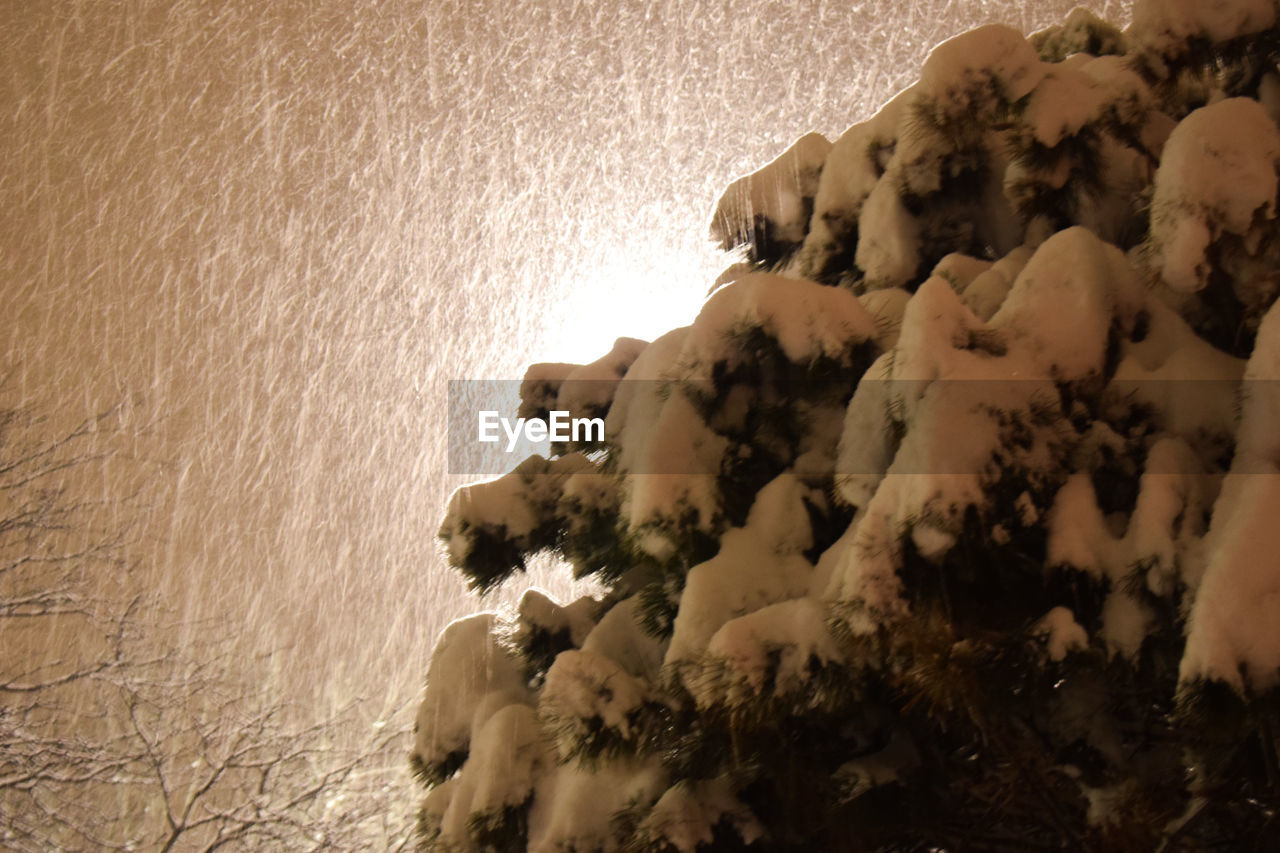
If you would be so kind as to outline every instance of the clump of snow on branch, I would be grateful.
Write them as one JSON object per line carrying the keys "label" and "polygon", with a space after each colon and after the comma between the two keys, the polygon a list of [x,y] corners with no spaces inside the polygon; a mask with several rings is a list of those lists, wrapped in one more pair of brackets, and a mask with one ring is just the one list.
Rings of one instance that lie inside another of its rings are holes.
{"label": "clump of snow on branch", "polygon": [[417,716],[414,754],[417,765],[430,775],[436,775],[460,754],[465,755],[474,736],[493,714],[510,703],[531,704],[532,699],[515,659],[493,634],[495,614],[485,613],[458,620],[447,627],[437,644],[428,669],[427,688]]}
{"label": "clump of snow on branch", "polygon": [[748,845],[759,839],[763,833],[758,821],[734,796],[731,781],[722,779],[677,784],[666,791],[658,800],[641,823],[637,835],[640,840],[655,847],[666,845],[681,853],[694,853],[701,845],[714,843],[716,824],[726,823],[733,827],[739,838]]}
{"label": "clump of snow on branch", "polygon": [[832,146],[821,134],[811,133],[802,137],[774,161],[753,174],[741,178],[728,187],[717,204],[711,227],[711,236],[725,250],[747,243],[756,246],[769,243],[797,246],[805,237],[823,165]]}
{"label": "clump of snow on branch", "polygon": [[1275,520],[1280,509],[1280,444],[1276,429],[1280,402],[1280,302],[1268,311],[1244,375],[1247,382],[1235,459],[1214,509],[1212,525],[1205,539],[1206,569],[1196,588],[1180,675],[1182,681],[1219,680],[1242,692],[1262,693],[1280,684],[1280,623],[1273,617],[1280,602],[1280,529]]}
{"label": "clump of snow on branch", "polygon": [[[808,515],[804,505],[804,487],[795,477],[782,476],[761,490],[744,527],[731,530],[724,535],[719,553],[707,562],[695,566],[689,571],[664,664],[677,669],[705,652],[708,642],[730,617],[807,593],[811,567],[801,554],[813,543]],[[688,685],[696,677],[684,679]]]}
{"label": "clump of snow on branch", "polygon": [[931,52],[921,72],[919,92],[933,102],[935,111],[949,120],[984,117],[984,112],[995,109],[998,102],[1014,102],[1029,94],[1041,80],[1045,71],[1034,48],[1018,31],[1006,26],[994,24],[981,27],[946,41]]}
{"label": "clump of snow on branch", "polygon": [[1142,45],[1160,54],[1172,56],[1186,50],[1189,42],[1201,38],[1212,44],[1219,44],[1264,31],[1274,25],[1277,11],[1271,0],[1215,0],[1208,2],[1193,0],[1139,0],[1135,5],[1131,30]]}
{"label": "clump of snow on branch", "polygon": [[1280,131],[1256,100],[1235,97],[1197,110],[1185,118],[1171,134],[1155,178],[1152,219],[1152,241],[1162,258],[1161,271],[1165,282],[1177,290],[1194,291],[1205,287],[1209,271],[1208,250],[1226,234],[1243,239],[1246,250],[1255,249],[1266,229],[1266,221],[1274,219],[1277,187],[1277,167],[1280,163]]}
{"label": "clump of snow on branch", "polygon": [[590,769],[572,764],[563,765],[556,773],[545,776],[539,786],[529,815],[528,846],[529,853],[557,853],[568,850],[606,850],[614,837],[611,821],[623,809],[636,803],[651,803],[666,787],[665,775],[656,761],[639,761],[629,758]]}
{"label": "clump of snow on branch", "polygon": [[643,341],[631,338],[619,338],[609,353],[586,365],[555,363],[535,364],[528,369],[520,387],[521,404],[517,416],[527,418],[544,417],[552,410],[568,411],[575,417],[603,417],[607,412],[618,384],[647,344]]}
{"label": "clump of snow on branch", "polygon": [[818,698],[812,694],[812,674],[815,669],[841,662],[844,658],[827,628],[822,604],[815,598],[801,597],[769,605],[725,622],[709,640],[701,668],[696,677],[685,679],[693,685],[692,694],[699,705],[745,706],[763,696],[799,696],[801,703]]}
{"label": "clump of snow on branch", "polygon": [[1075,620],[1072,611],[1062,606],[1056,606],[1032,627],[1032,634],[1043,638],[1046,644],[1046,652],[1050,660],[1057,662],[1061,661],[1072,651],[1087,649],[1089,645],[1088,633]]}
{"label": "clump of snow on branch", "polygon": [[717,291],[707,301],[690,331],[682,352],[682,362],[697,367],[697,378],[710,378],[711,367],[718,364],[731,369],[747,356],[737,345],[736,337],[746,329],[759,329],[765,336],[776,341],[787,360],[796,364],[807,364],[824,358],[848,365],[852,349],[877,336],[875,321],[859,301],[849,292],[803,280],[762,273],[747,275]]}

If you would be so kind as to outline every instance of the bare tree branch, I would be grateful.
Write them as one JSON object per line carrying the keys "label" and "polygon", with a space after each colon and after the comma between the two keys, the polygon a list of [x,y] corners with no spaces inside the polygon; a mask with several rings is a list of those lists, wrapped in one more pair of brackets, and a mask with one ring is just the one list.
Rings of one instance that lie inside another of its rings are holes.
{"label": "bare tree branch", "polygon": [[227,643],[212,641],[200,649],[198,660],[166,645],[169,638],[194,628],[213,638],[230,633],[218,626],[165,621],[165,607],[144,595],[101,594],[92,577],[128,571],[129,525],[103,530],[100,511],[129,505],[136,495],[88,501],[75,483],[114,460],[108,448],[121,411],[114,408],[57,432],[49,421],[22,410],[0,408],[0,641],[6,649],[0,667],[0,849],[20,851],[71,850],[213,850],[235,849],[354,850],[405,844],[405,830],[387,821],[381,798],[368,796],[368,786],[403,764],[403,726],[375,731],[356,747],[346,746],[359,723],[354,704],[323,720],[268,693],[251,679],[270,662],[232,654]]}

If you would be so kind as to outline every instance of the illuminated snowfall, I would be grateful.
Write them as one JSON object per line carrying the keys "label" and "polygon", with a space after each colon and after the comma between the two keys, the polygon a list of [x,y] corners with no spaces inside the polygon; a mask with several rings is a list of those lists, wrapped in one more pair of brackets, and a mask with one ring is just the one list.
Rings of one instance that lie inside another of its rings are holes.
{"label": "illuminated snowfall", "polygon": [[[356,848],[391,848],[407,829],[403,750],[432,637],[473,605],[424,526],[460,478],[448,472],[442,444],[444,381],[460,377],[515,375],[529,360],[592,358],[620,334],[651,337],[694,308],[721,264],[701,230],[705,209],[731,177],[786,147],[779,128],[832,130],[895,90],[927,47],[973,24],[978,11],[935,0],[904,5],[665,0],[642,4],[570,4],[523,0],[366,0],[86,3],[57,0],[11,5],[1,27],[0,206],[5,368],[0,396],[45,416],[49,433],[120,405],[120,431],[102,438],[109,474],[67,483],[70,495],[86,498],[95,530],[122,532],[121,568],[91,578],[104,598],[152,596],[164,606],[141,613],[152,643],[223,672],[251,695],[310,725],[354,706],[356,723],[316,747],[339,754],[392,734],[391,749],[373,755],[326,800],[323,821],[340,826],[368,817],[374,837]],[[124,843],[145,844],[151,812],[122,819],[117,801],[75,797]],[[5,645],[9,661],[38,666],[80,639],[66,621],[28,650]],[[1020,27],[1040,26],[1072,2],[1005,2],[1003,12]],[[184,688],[174,702],[212,728],[234,724]],[[530,561],[531,576],[563,597],[582,587],[549,572],[550,560]],[[594,504],[615,493],[611,485],[583,475],[570,481],[578,500]],[[72,732],[94,711],[89,701],[63,703]],[[189,745],[168,741],[165,759],[189,768]],[[229,634],[236,653],[211,659],[212,639]],[[836,76],[815,55],[845,66]]]}
{"label": "illuminated snowfall", "polygon": [[[563,605],[530,591],[515,612],[456,621],[436,645],[419,714],[413,764],[430,788],[419,819],[426,843],[445,849],[691,849],[730,842],[781,849],[877,849],[877,844],[932,844],[1018,826],[1023,843],[1070,839],[1103,849],[1267,831],[1267,809],[1248,812],[1246,787],[1225,794],[1213,745],[1177,727],[1223,707],[1262,708],[1280,687],[1279,449],[1274,381],[1280,378],[1276,190],[1280,156],[1280,77],[1274,64],[1275,6],[1262,0],[1208,4],[1146,0],[1123,32],[1082,11],[1030,39],[1003,25],[979,28],[930,53],[918,82],[832,143],[813,133],[725,193],[710,224],[713,238],[744,257],[721,277],[694,321],[643,346],[626,340],[596,366],[540,365],[530,369],[522,413],[533,415],[578,399],[572,377],[607,376],[590,405],[607,413],[605,442],[555,447],[503,477],[455,493],[441,530],[453,564],[481,590],[498,586],[534,552],[553,548],[603,592]],[[1044,764],[1059,805],[1020,807],[1037,787],[1007,780],[995,821],[983,786],[1014,765],[1019,743]],[[1137,741],[1133,732],[1158,724],[1173,734]],[[1249,815],[1234,826],[1216,808]]]}

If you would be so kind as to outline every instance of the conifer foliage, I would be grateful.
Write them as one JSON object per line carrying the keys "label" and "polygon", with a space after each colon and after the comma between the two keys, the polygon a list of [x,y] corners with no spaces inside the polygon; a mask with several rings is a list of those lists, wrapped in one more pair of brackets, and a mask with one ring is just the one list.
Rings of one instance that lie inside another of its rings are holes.
{"label": "conifer foliage", "polygon": [[446,629],[430,662],[412,762],[428,790],[420,812],[421,845],[428,850],[1191,850],[1280,848],[1280,307],[1280,233],[1275,225],[1280,144],[1280,30],[1273,0],[1141,0],[1123,32],[1083,10],[1030,39],[1002,25],[980,28],[937,47],[914,85],[831,144],[814,134],[725,192],[712,223],[712,237],[741,255],[692,323],[646,344],[625,339],[595,365],[538,365],[529,372],[522,415],[562,407],[603,415],[605,441],[561,447],[454,495],[441,531],[453,564],[483,591],[502,583],[536,550],[557,549],[580,575],[599,578],[605,593],[564,605],[530,590],[514,614],[477,614]]}

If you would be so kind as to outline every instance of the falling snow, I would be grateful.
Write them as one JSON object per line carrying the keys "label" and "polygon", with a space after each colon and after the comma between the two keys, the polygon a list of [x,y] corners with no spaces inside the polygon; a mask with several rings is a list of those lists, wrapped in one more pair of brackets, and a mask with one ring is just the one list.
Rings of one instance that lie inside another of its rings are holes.
{"label": "falling snow", "polygon": [[[31,405],[58,424],[123,404],[111,477],[74,484],[99,505],[101,527],[132,530],[125,568],[100,579],[102,593],[153,590],[167,605],[165,643],[199,653],[209,626],[224,626],[241,646],[236,660],[271,691],[300,701],[321,717],[357,701],[366,722],[407,728],[434,638],[451,619],[476,607],[441,556],[433,536],[444,497],[459,481],[444,473],[444,381],[475,376],[514,378],[530,361],[589,361],[621,334],[646,339],[691,320],[722,263],[705,235],[705,221],[722,188],[783,152],[798,127],[836,139],[851,117],[868,116],[911,78],[930,46],[994,17],[1025,33],[1061,18],[1074,3],[879,3],[661,2],[613,8],[532,2],[280,2],[90,4],[57,0],[15,5],[0,26],[0,236],[5,402]],[[375,770],[394,780],[403,772],[403,748]],[[1109,20],[1124,21],[1121,3],[1090,3]],[[546,833],[564,816],[544,813],[530,829]],[[408,798],[399,780],[374,795]],[[712,810],[715,791],[691,793]],[[601,779],[564,780],[592,791]]]}

